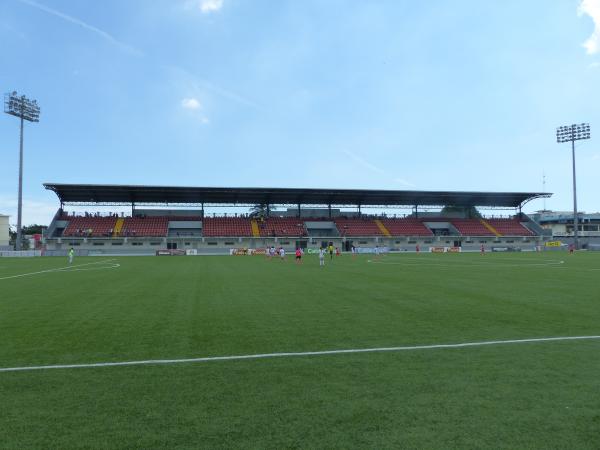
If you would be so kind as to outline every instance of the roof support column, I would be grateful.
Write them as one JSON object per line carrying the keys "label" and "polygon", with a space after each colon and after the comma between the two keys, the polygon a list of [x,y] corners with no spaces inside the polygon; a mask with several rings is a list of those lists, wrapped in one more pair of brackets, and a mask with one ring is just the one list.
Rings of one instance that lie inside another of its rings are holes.
{"label": "roof support column", "polygon": [[270,215],[270,205],[268,202],[266,206],[267,217],[271,216]]}
{"label": "roof support column", "polygon": [[361,205],[359,203],[358,206],[358,216],[361,217],[362,217],[361,209]]}
{"label": "roof support column", "polygon": [[329,203],[328,206],[328,216],[331,220],[332,214],[331,207],[331,203]]}
{"label": "roof support column", "polygon": [[201,202],[201,218],[204,219],[204,202]]}
{"label": "roof support column", "polygon": [[133,218],[135,211],[135,204],[133,201],[131,204],[131,215]]}
{"label": "roof support column", "polygon": [[301,216],[301,205],[302,204],[298,203],[298,218],[302,217]]}
{"label": "roof support column", "polygon": [[419,219],[418,218],[418,205],[415,205],[415,218]]}

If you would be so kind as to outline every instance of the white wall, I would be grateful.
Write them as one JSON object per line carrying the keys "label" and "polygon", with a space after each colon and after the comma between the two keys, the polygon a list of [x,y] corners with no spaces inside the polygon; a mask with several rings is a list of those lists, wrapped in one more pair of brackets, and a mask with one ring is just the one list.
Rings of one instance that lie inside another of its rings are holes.
{"label": "white wall", "polygon": [[4,246],[8,246],[9,242],[9,221],[8,223],[9,216],[1,215],[0,216],[0,247]]}

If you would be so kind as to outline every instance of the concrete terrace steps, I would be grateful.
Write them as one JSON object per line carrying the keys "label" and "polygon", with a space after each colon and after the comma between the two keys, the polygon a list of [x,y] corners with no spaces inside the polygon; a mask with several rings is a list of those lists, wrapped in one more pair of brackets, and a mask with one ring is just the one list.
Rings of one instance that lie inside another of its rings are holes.
{"label": "concrete terrace steps", "polygon": [[487,228],[487,229],[498,237],[502,236],[500,232],[493,227],[490,223],[485,220],[485,219],[482,218],[478,220]]}
{"label": "concrete terrace steps", "polygon": [[123,218],[118,218],[115,225],[113,232],[113,237],[118,237],[123,227],[125,219]]}
{"label": "concrete terrace steps", "polygon": [[393,236],[391,234],[385,226],[379,219],[375,219],[374,221],[384,236],[389,237]]}
{"label": "concrete terrace steps", "polygon": [[253,237],[260,237],[260,232],[258,224],[256,220],[254,219],[251,220],[251,225],[252,233]]}

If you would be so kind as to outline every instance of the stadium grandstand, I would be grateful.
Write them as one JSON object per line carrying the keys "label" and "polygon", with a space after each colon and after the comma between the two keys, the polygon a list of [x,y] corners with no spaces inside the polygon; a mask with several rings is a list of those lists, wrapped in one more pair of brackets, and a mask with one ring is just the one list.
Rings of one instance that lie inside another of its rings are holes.
{"label": "stadium grandstand", "polygon": [[[573,236],[574,232],[574,216],[572,211],[541,211],[531,214],[531,217],[544,229],[551,233],[554,238],[568,238]],[[592,213],[578,212],[578,230],[580,238],[591,240],[589,241],[600,239],[600,213]]]}
{"label": "stadium grandstand", "polygon": [[[227,253],[234,249],[256,249],[275,245],[291,250],[295,248],[315,249],[330,243],[343,250],[380,247],[398,251],[427,250],[433,247],[449,247],[471,250],[479,249],[482,245],[512,250],[533,249],[547,238],[542,228],[522,211],[523,205],[534,199],[551,195],[542,193],[359,190],[341,189],[225,188],[66,184],[46,183],[45,188],[56,193],[60,206],[46,233],[47,251],[63,251],[72,246],[81,252],[92,254],[154,254],[159,250],[183,250],[195,253]],[[65,211],[68,206],[86,207],[131,206],[131,214],[70,213]],[[207,207],[251,208],[262,204],[263,210],[253,213],[204,214]],[[483,218],[476,208],[513,210],[514,214],[508,218]],[[410,214],[367,214],[368,207],[391,211],[402,208],[411,210]]]}

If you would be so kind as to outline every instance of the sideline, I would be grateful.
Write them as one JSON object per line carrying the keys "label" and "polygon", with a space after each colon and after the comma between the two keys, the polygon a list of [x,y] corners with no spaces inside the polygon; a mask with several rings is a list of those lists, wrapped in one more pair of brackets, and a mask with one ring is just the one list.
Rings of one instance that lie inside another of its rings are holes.
{"label": "sideline", "polygon": [[89,368],[144,365],[162,365],[186,363],[194,363],[218,361],[262,359],[271,358],[313,356],[332,355],[340,354],[357,353],[393,352],[402,351],[459,348],[481,346],[532,343],[555,341],[591,340],[600,339],[600,336],[572,336],[570,337],[555,337],[489,341],[458,343],[392,347],[353,349],[346,349],[322,351],[271,353],[243,355],[206,357],[179,359],[143,360],[135,361],[72,364],[45,365],[41,366],[8,367],[0,368],[0,373],[7,372],[27,371],[57,369]]}
{"label": "sideline", "polygon": [[[65,272],[72,271],[76,268],[81,267],[92,265],[109,263],[116,260],[111,258],[110,260],[106,260],[76,265],[68,266],[60,268],[49,269],[40,271],[22,274],[12,275],[10,276],[0,277],[0,280],[4,280],[29,276],[46,273],[57,272]],[[81,270],[80,268],[76,270]]]}
{"label": "sideline", "polygon": [[395,261],[367,260],[367,263],[390,265],[421,266],[432,266],[447,267],[451,268],[456,267],[535,267],[543,267],[560,266],[564,264],[565,260],[548,260],[544,262],[520,263],[500,263],[499,261],[457,262],[453,261],[441,262],[428,261],[423,259],[419,260],[419,258],[413,258],[411,259],[406,259],[403,261]]}

